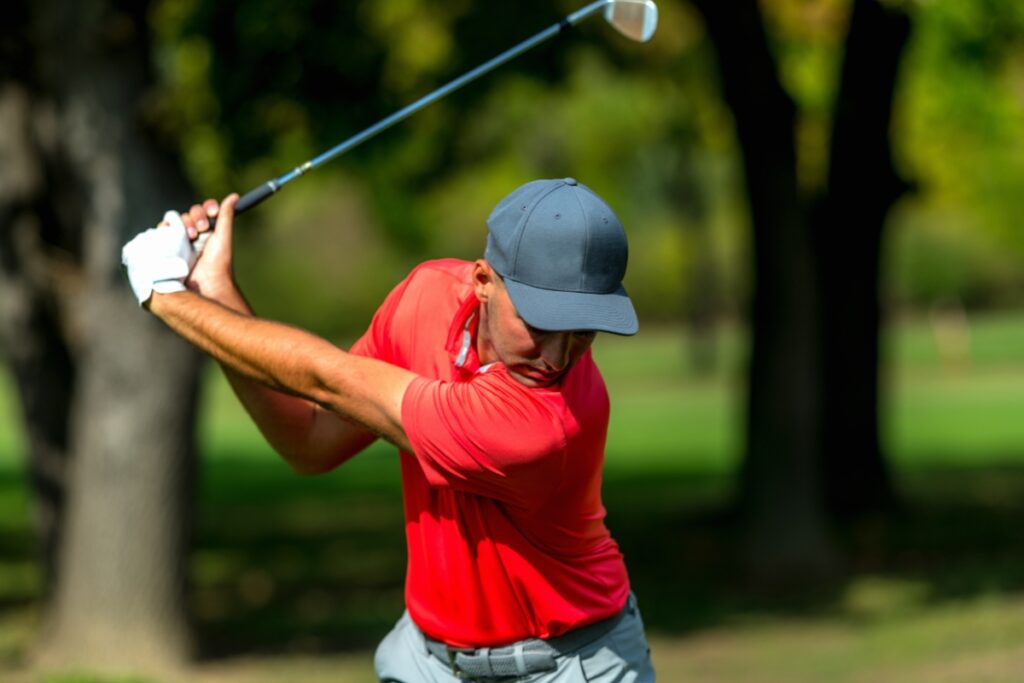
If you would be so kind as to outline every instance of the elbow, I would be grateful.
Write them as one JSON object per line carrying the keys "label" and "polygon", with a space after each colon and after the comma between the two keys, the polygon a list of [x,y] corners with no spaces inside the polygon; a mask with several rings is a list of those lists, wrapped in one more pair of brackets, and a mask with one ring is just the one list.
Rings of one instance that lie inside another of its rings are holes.
{"label": "elbow", "polygon": [[325,474],[333,470],[342,462],[336,459],[320,458],[311,458],[308,453],[290,453],[278,451],[282,458],[294,473],[305,477]]}
{"label": "elbow", "polygon": [[310,476],[324,474],[332,471],[362,451],[373,439],[368,433],[363,432],[347,442],[340,444],[335,444],[332,448],[306,449],[299,451],[279,452],[292,470],[300,476]]}
{"label": "elbow", "polygon": [[312,464],[299,461],[287,460],[288,463],[293,472],[302,477],[311,477],[317,475],[325,474],[333,470],[336,466],[334,465],[326,466],[320,463]]}

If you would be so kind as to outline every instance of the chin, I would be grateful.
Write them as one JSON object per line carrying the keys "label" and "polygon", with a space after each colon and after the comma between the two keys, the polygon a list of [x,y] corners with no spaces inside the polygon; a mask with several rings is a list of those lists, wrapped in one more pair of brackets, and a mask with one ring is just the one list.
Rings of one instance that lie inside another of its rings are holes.
{"label": "chin", "polygon": [[553,378],[545,379],[540,379],[521,374],[516,372],[511,372],[512,376],[520,383],[530,388],[546,388],[555,385],[561,379],[562,375]]}

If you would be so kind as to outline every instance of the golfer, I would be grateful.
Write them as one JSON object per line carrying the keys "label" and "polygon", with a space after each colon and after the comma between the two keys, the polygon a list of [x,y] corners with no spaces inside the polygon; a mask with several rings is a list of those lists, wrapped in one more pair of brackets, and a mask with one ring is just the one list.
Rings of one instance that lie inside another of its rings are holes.
{"label": "golfer", "polygon": [[[568,178],[528,182],[503,199],[489,216],[485,257],[474,262],[446,259],[421,263],[387,296],[364,335],[347,352],[305,331],[254,316],[233,278],[231,239],[235,196],[195,206],[183,216],[170,211],[159,227],[141,233],[124,247],[123,258],[136,298],[154,315],[221,364],[238,397],[270,443],[300,473],[330,471],[381,437],[400,449],[408,551],[405,613],[377,649],[375,667],[380,680],[403,683],[472,681],[595,682],[655,680],[644,629],[619,548],[605,527],[600,485],[609,413],[609,397],[590,350],[598,330],[627,336],[637,332],[637,315],[621,283],[627,264],[627,240],[615,213],[591,189]],[[216,215],[217,225],[198,258],[192,245]]]}

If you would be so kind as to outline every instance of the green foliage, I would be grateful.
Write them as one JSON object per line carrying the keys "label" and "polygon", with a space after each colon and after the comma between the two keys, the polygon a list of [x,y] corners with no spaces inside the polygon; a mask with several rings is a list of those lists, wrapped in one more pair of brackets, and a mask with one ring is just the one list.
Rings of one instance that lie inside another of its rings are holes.
{"label": "green foliage", "polygon": [[[335,336],[350,336],[360,330],[385,290],[417,260],[441,256],[477,257],[483,249],[485,218],[496,201],[518,184],[535,177],[575,176],[604,195],[622,216],[633,245],[627,284],[646,322],[681,319],[703,310],[732,316],[742,309],[748,280],[745,202],[730,118],[720,99],[712,53],[697,12],[684,1],[660,2],[661,26],[652,43],[641,47],[619,38],[598,20],[585,22],[568,36],[540,47],[441,101],[284,192],[297,198],[281,209],[281,198],[243,218],[245,279],[260,309]],[[152,114],[178,142],[189,173],[202,196],[244,190],[307,159],[562,17],[577,3],[426,3],[420,0],[344,3],[316,0],[205,3],[194,0],[160,0],[150,14],[164,86],[154,99]],[[888,296],[901,306],[924,307],[953,297],[972,307],[1016,305],[1024,292],[1024,240],[1018,227],[1018,192],[1024,181],[1024,15],[1019,2],[895,2],[913,17],[913,31],[898,89],[893,139],[900,170],[917,188],[890,218],[887,270]],[[822,186],[828,158],[831,113],[851,5],[849,0],[768,0],[762,4],[782,80],[798,107],[799,182],[810,191]]]}
{"label": "green foliage", "polygon": [[[289,320],[335,336],[349,336],[362,328],[383,294],[417,259],[443,256],[478,257],[483,251],[486,217],[496,202],[514,187],[534,177],[576,176],[602,193],[619,212],[634,242],[629,285],[647,320],[676,319],[700,296],[691,273],[696,263],[714,262],[709,272],[734,270],[742,231],[735,217],[733,191],[713,182],[731,162],[732,149],[716,92],[706,75],[709,55],[692,8],[668,3],[662,10],[662,29],[650,46],[629,45],[598,20],[584,24],[566,37],[539,48],[402,123],[329,168],[283,192],[303,198],[280,209],[262,208],[243,219],[240,275],[261,312],[290,311]],[[573,2],[556,11],[540,1],[500,7],[447,2],[443,7],[412,1],[339,5],[313,0],[294,3],[203,3],[163,0],[152,15],[165,85],[160,101],[168,134],[178,135],[189,172],[204,196],[251,186],[332,145],[574,10]],[[736,278],[722,275],[723,302],[737,301]]]}
{"label": "green foliage", "polygon": [[1021,254],[1007,245],[998,233],[985,227],[971,208],[953,206],[943,209],[922,198],[905,201],[892,215],[893,233],[890,238],[888,265],[886,269],[891,303],[901,308],[925,308],[936,305],[960,304],[969,308],[1006,307],[1019,304],[1024,287],[1024,270],[1021,263]]}
{"label": "green foliage", "polygon": [[971,303],[1020,302],[1024,273],[1024,239],[1020,230],[1020,189],[1024,183],[1024,10],[1019,3],[992,0],[984,2],[920,4],[914,8],[914,34],[904,68],[894,140],[905,174],[919,185],[904,222],[894,225],[896,232],[904,228],[918,234],[904,247],[909,251],[926,242],[925,249],[943,251],[945,263],[935,263],[928,271],[945,266],[953,273],[937,291],[934,273],[921,270],[919,274],[933,283],[904,280],[895,295],[917,304],[955,295]]}
{"label": "green foliage", "polygon": [[844,47],[850,4],[849,0],[817,0],[813,2],[798,0],[774,0],[762,3],[767,30],[779,70],[780,80],[798,107],[796,144],[797,148],[798,180],[809,191],[820,190],[825,181],[828,157],[833,102],[838,90],[838,75]]}
{"label": "green foliage", "polygon": [[[888,2],[912,15],[912,31],[897,87],[895,118],[892,138],[898,169],[915,188],[890,217],[887,276],[888,296],[897,305],[920,308],[955,298],[970,307],[1020,305],[1024,291],[1024,239],[1019,228],[1019,189],[1024,182],[1024,12],[1020,3],[991,0],[983,2]],[[851,5],[848,0],[772,0],[762,3],[783,82],[798,107],[798,155],[800,184],[811,190],[822,186],[827,162],[832,101],[835,96]]]}

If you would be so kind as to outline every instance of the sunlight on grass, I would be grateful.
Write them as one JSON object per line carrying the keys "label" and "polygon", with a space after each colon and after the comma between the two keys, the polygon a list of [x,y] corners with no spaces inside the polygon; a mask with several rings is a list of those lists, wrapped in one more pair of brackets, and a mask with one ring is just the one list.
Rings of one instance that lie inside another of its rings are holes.
{"label": "sunlight on grass", "polygon": [[890,410],[885,414],[884,431],[889,448],[898,463],[912,465],[957,464],[972,464],[980,458],[1006,462],[1024,462],[1024,421],[1021,417],[1021,408],[1024,404],[1024,365],[995,370],[978,370],[968,374],[938,374],[921,377],[906,373],[899,373],[892,383],[892,392],[887,401]]}
{"label": "sunlight on grass", "polygon": [[848,586],[841,599],[842,608],[845,613],[863,619],[875,619],[902,614],[916,608],[920,610],[928,596],[928,586],[921,581],[894,578],[882,576],[866,576],[859,578]]}
{"label": "sunlight on grass", "polygon": [[1014,596],[995,599],[984,597],[955,604],[910,609],[872,619],[835,617],[804,619],[775,619],[771,623],[715,629],[678,641],[655,637],[651,643],[660,678],[671,681],[785,681],[789,683],[834,683],[880,681],[1016,681],[1024,658],[1024,598]]}
{"label": "sunlight on grass", "polygon": [[98,676],[86,673],[61,673],[43,676],[40,680],[40,683],[153,683],[152,679],[127,676],[118,676],[112,677],[102,676]]}
{"label": "sunlight on grass", "polygon": [[20,415],[16,401],[14,384],[6,365],[0,365],[0,468],[8,468],[12,466],[15,454],[23,452],[24,444],[20,421]]}

